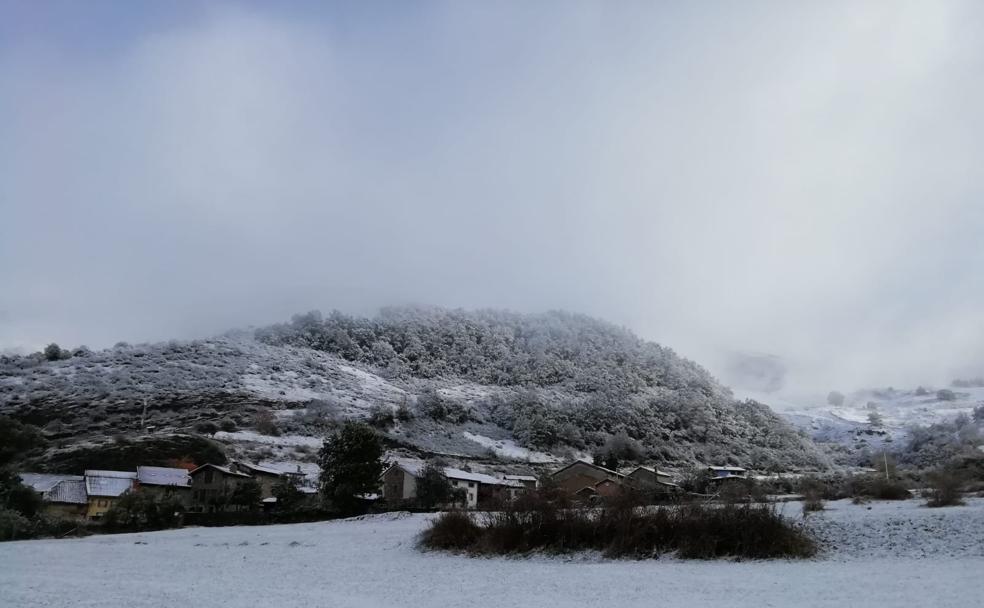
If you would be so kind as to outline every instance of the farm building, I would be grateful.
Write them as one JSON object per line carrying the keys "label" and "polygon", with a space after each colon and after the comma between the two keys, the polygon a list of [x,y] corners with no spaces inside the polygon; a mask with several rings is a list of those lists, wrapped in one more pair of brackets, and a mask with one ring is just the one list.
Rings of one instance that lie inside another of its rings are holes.
{"label": "farm building", "polygon": [[625,484],[641,494],[653,499],[665,496],[680,491],[680,487],[673,482],[670,474],[652,467],[639,466],[625,476]]}
{"label": "farm building", "polygon": [[283,471],[269,467],[254,464],[242,461],[234,461],[230,467],[234,471],[251,476],[258,482],[261,488],[261,494],[263,499],[268,499],[273,497],[273,488],[286,477]]}
{"label": "farm building", "polygon": [[[524,488],[523,484],[518,481],[497,478],[490,475],[465,471],[447,467],[442,470],[452,487],[463,491],[465,498],[463,505],[467,508],[473,508],[494,504],[496,501],[513,497],[515,492]],[[396,463],[389,467],[381,476],[383,498],[391,502],[406,502],[416,499],[416,481],[424,467],[424,463]]]}
{"label": "farm building", "polygon": [[625,476],[619,473],[584,460],[578,460],[551,474],[550,479],[559,489],[573,495],[578,493],[586,488],[593,488],[602,481],[611,481],[619,486],[624,480]]}
{"label": "farm building", "polygon": [[510,475],[508,474],[503,476],[503,479],[521,484],[526,489],[536,489],[538,486],[538,478],[531,475]]}
{"label": "farm building", "polygon": [[30,487],[40,494],[44,495],[56,485],[62,481],[69,480],[82,481],[83,477],[79,475],[68,475],[58,474],[38,473],[22,472],[17,474],[23,484]]}
{"label": "farm building", "polygon": [[137,466],[137,473],[138,490],[142,493],[150,494],[157,500],[176,500],[186,508],[191,505],[191,478],[187,470],[180,468]]}
{"label": "farm building", "polygon": [[30,487],[41,495],[43,500],[43,509],[46,514],[57,517],[82,517],[86,515],[88,500],[83,476],[35,473],[17,473],[23,484]]}
{"label": "farm building", "polygon": [[81,479],[71,479],[61,481],[44,494],[44,513],[53,517],[71,519],[85,518],[88,508],[88,498],[85,481]]}
{"label": "farm building", "polygon": [[88,497],[87,517],[94,519],[101,518],[119,499],[136,485],[137,474],[133,472],[102,470],[86,470],[84,476],[86,493]]}
{"label": "farm building", "polygon": [[201,512],[212,512],[226,509],[228,499],[240,484],[253,479],[250,475],[234,471],[229,468],[213,464],[204,464],[190,472],[192,492],[191,510]]}

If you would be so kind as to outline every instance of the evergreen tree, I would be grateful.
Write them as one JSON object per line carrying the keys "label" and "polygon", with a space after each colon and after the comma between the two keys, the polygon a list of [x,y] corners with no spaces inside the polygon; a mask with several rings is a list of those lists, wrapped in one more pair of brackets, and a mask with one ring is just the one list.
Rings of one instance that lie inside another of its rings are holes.
{"label": "evergreen tree", "polygon": [[320,479],[320,493],[323,500],[330,503],[342,513],[356,513],[361,503],[359,496],[376,492],[379,485],[379,478],[383,471],[382,455],[383,450],[375,431],[369,426],[363,423],[349,421],[345,423],[341,430],[332,437],[326,439],[319,453],[319,463],[322,471]]}
{"label": "evergreen tree", "polygon": [[61,348],[55,343],[50,343],[44,350],[44,354],[45,358],[49,361],[55,361],[61,358],[62,354]]}
{"label": "evergreen tree", "polygon": [[289,511],[293,510],[300,504],[304,497],[303,493],[300,491],[290,479],[284,478],[275,485],[272,489],[272,494],[277,500],[276,506],[278,511]]}
{"label": "evergreen tree", "polygon": [[450,482],[445,476],[442,467],[434,463],[428,463],[421,472],[416,483],[416,491],[419,504],[424,508],[430,508],[451,502],[453,489]]}
{"label": "evergreen tree", "polygon": [[241,507],[245,507],[249,510],[255,509],[259,504],[262,498],[262,489],[259,484],[255,479],[248,479],[238,484],[230,496],[229,503]]}

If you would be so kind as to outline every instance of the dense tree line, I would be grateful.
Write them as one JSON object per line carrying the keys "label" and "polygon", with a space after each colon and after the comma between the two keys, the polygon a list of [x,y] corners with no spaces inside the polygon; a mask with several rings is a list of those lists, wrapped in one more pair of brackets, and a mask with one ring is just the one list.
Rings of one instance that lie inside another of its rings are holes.
{"label": "dense tree line", "polygon": [[473,408],[428,389],[417,396],[417,413],[441,422],[456,424],[487,420],[510,431],[523,446],[544,450],[565,446],[609,453],[607,446],[615,436],[645,447],[628,451],[640,458],[673,461],[734,462],[765,469],[823,465],[823,459],[814,448],[766,407],[754,402],[739,402],[704,369],[657,344],[641,340],[626,330],[586,316],[561,312],[527,315],[497,311],[468,311],[427,308],[389,308],[373,319],[348,316],[335,311],[326,317],[316,312],[295,316],[291,322],[258,330],[257,339],[266,343],[317,349],[379,369],[394,378],[463,378],[480,384],[507,387]]}
{"label": "dense tree line", "polygon": [[457,376],[483,384],[506,386],[539,386],[568,385],[582,392],[619,390],[628,393],[647,388],[714,390],[714,381],[704,369],[657,344],[641,340],[629,331],[590,317],[562,312],[527,315],[492,310],[468,311],[431,308],[385,308],[376,318],[351,317],[335,311],[326,317],[317,312],[294,316],[291,322],[260,329],[255,336],[268,344],[300,346],[333,353],[348,360],[375,365],[393,376],[436,377]]}

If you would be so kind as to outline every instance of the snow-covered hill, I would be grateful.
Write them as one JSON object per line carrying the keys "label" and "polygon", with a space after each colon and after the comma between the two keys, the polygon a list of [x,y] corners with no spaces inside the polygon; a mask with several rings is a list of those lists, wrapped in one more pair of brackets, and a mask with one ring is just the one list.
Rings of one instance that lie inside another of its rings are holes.
{"label": "snow-covered hill", "polygon": [[124,436],[202,431],[204,422],[220,423],[219,441],[251,450],[257,458],[309,461],[321,439],[345,419],[364,419],[375,425],[395,449],[467,459],[539,464],[585,455],[614,444],[634,458],[681,465],[693,462],[733,463],[761,469],[823,468],[825,457],[764,405],[737,400],[702,368],[666,349],[596,320],[563,313],[529,316],[490,312],[415,310],[391,312],[380,321],[306,315],[287,325],[259,330],[260,341],[250,334],[195,341],[116,347],[98,352],[78,351],[71,358],[49,361],[39,356],[0,358],[0,412],[37,425],[57,444]]}
{"label": "snow-covered hill", "polygon": [[791,423],[806,432],[817,441],[842,445],[858,452],[873,452],[881,450],[901,451],[911,438],[913,429],[951,422],[962,416],[972,417],[974,408],[984,405],[984,387],[918,387],[914,389],[865,389],[843,396],[842,402],[834,396],[832,404],[828,395],[803,395],[789,396],[748,393],[748,398],[755,398],[767,403]]}

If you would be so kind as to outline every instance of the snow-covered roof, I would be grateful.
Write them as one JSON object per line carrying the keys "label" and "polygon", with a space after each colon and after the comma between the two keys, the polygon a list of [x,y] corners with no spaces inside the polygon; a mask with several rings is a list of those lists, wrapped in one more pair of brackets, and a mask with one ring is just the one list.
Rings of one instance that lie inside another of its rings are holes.
{"label": "snow-covered roof", "polygon": [[[449,467],[445,467],[443,471],[446,478],[462,481],[468,481],[492,485],[498,485],[512,487],[522,487],[522,485],[516,481],[498,478],[490,475],[465,471]],[[384,474],[394,467],[398,467],[414,477],[419,477],[423,470],[426,464],[422,462],[408,462],[404,461],[395,463],[382,474]]]}
{"label": "snow-covered roof", "polygon": [[503,478],[507,480],[518,481],[530,481],[535,482],[537,481],[537,477],[529,475],[504,475]]}
{"label": "snow-covered roof", "polygon": [[189,475],[193,475],[206,468],[211,468],[227,475],[248,478],[252,477],[246,474],[234,471],[229,468],[218,465],[207,463],[196,468],[189,473]]}
{"label": "snow-covered roof", "polygon": [[69,480],[80,481],[84,480],[82,476],[72,475],[21,472],[17,474],[23,484],[42,494],[50,490],[60,482]]}
{"label": "snow-covered roof", "polygon": [[142,466],[137,466],[137,478],[140,483],[146,485],[170,486],[183,487],[190,487],[191,483],[190,475],[186,469],[177,468]]}
{"label": "snow-covered roof", "polygon": [[481,483],[489,485],[499,485],[513,487],[522,486],[517,482],[498,478],[490,475],[459,470],[460,469],[445,468],[444,473],[447,478]]}
{"label": "snow-covered roof", "polygon": [[585,459],[578,459],[550,474],[551,476],[555,476],[564,471],[572,467],[579,465],[585,465],[612,475],[618,477],[626,477],[622,473],[603,467]]}
{"label": "snow-covered roof", "polygon": [[137,479],[137,472],[106,470],[85,470],[85,477],[104,477],[109,478],[132,479]]}
{"label": "snow-covered roof", "polygon": [[47,492],[45,493],[44,497],[46,501],[54,503],[87,504],[88,499],[85,480],[81,479],[76,479],[64,480],[58,483]]}
{"label": "snow-covered roof", "polygon": [[86,470],[85,483],[86,492],[89,496],[108,497],[117,497],[122,495],[131,489],[136,478],[136,473],[131,473],[115,471]]}
{"label": "snow-covered roof", "polygon": [[665,471],[661,471],[653,467],[643,466],[638,466],[629,473],[630,476],[637,471],[642,470],[653,474],[657,476],[671,477],[671,475]]}
{"label": "snow-covered roof", "polygon": [[242,461],[236,461],[235,463],[237,467],[242,467],[254,473],[278,476],[278,477],[284,474],[284,472],[271,467],[254,464]]}
{"label": "snow-covered roof", "polygon": [[745,468],[734,466],[708,466],[708,469],[717,471],[740,472],[745,472],[746,470]]}

